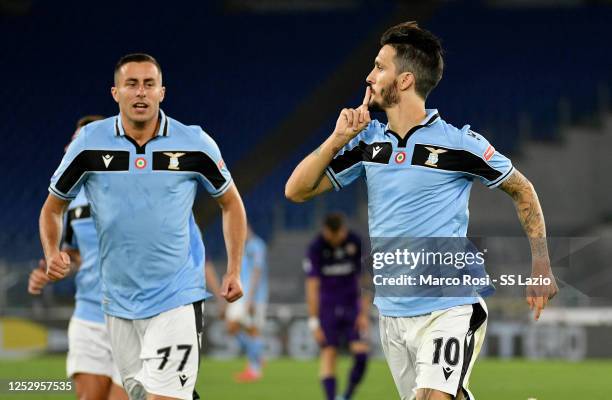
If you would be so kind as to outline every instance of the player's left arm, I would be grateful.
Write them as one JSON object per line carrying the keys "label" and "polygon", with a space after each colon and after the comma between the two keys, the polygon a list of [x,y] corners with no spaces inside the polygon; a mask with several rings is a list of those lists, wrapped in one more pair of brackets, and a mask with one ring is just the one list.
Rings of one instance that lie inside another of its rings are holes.
{"label": "player's left arm", "polygon": [[240,278],[240,274],[241,262],[244,250],[247,229],[246,224],[246,215],[243,203],[239,193],[235,186],[232,182],[229,187],[221,196],[215,197],[222,210],[223,232],[228,259],[227,271],[223,278],[221,289],[221,295],[229,302],[233,302],[239,299],[243,294]]}
{"label": "player's left arm", "polygon": [[547,305],[548,301],[554,297],[559,290],[551,268],[547,245],[545,222],[543,214],[536,191],[530,181],[521,173],[515,169],[509,177],[500,184],[499,188],[508,194],[513,200],[519,220],[529,240],[532,254],[532,277],[550,278],[550,285],[534,285],[528,286],[526,298],[527,302],[534,313],[534,317],[537,321],[542,311]]}
{"label": "player's left arm", "polygon": [[61,234],[63,227],[63,215],[68,206],[69,201],[61,199],[50,193],[41,210],[39,221],[39,227],[41,243],[44,251],[48,278],[53,281],[63,279],[70,271],[70,256],[64,251],[60,251]]}

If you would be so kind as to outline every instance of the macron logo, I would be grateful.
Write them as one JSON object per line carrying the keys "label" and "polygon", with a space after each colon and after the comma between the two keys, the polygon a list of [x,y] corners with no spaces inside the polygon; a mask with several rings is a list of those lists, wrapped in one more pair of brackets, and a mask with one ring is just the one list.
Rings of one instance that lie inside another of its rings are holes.
{"label": "macron logo", "polygon": [[102,158],[106,168],[108,168],[111,162],[114,157],[108,154],[103,156],[102,157]]}
{"label": "macron logo", "polygon": [[373,148],[372,153],[372,159],[374,159],[378,153],[382,150],[382,146],[377,146]]}

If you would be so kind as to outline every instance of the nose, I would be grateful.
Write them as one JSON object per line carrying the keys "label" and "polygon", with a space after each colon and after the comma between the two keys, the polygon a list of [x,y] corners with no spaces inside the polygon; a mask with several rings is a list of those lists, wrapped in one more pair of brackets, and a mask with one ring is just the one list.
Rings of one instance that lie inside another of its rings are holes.
{"label": "nose", "polygon": [[145,89],[144,85],[139,85],[137,92],[137,96],[142,97],[146,96],[145,95]]}
{"label": "nose", "polygon": [[368,75],[366,78],[366,83],[371,86],[372,85],[374,84],[373,71],[374,73],[373,69]]}

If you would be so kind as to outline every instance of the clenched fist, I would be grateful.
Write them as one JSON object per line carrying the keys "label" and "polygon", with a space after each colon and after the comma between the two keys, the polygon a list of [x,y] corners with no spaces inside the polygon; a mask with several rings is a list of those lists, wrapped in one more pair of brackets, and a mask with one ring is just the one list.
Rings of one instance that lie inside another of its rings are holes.
{"label": "clenched fist", "polygon": [[54,281],[62,279],[68,275],[70,271],[70,264],[71,262],[70,257],[67,253],[62,251],[54,254],[46,260],[47,266],[46,273],[50,280]]}
{"label": "clenched fist", "polygon": [[237,300],[243,296],[243,292],[242,287],[239,276],[232,274],[227,274],[223,277],[220,295],[225,298],[227,302],[233,302]]}

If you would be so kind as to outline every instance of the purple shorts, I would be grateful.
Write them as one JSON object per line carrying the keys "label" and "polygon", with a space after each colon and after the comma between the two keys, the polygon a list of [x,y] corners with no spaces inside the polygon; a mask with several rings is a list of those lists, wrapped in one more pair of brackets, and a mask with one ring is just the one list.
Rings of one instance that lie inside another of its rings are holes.
{"label": "purple shorts", "polygon": [[356,321],[360,310],[354,307],[338,306],[321,309],[319,317],[321,327],[325,336],[325,342],[322,347],[330,346],[337,347],[342,343],[348,343],[361,340],[360,334],[356,326]]}

